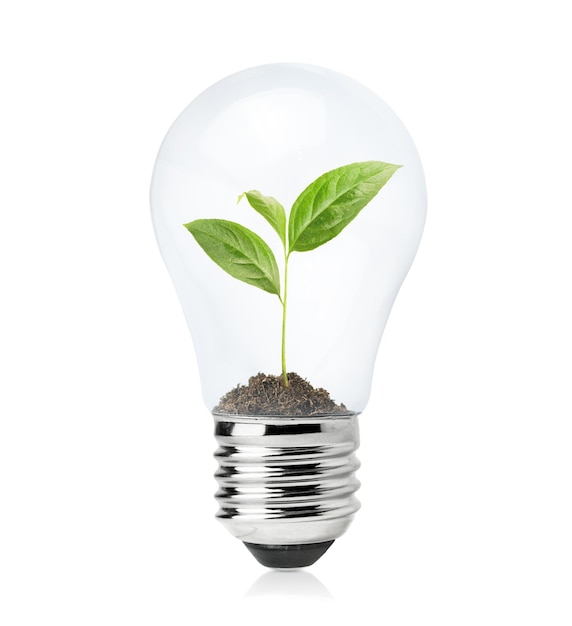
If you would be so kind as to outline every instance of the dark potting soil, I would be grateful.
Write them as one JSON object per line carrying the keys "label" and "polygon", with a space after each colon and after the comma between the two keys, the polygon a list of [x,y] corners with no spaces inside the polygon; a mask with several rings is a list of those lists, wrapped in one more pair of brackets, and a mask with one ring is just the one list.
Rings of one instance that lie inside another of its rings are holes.
{"label": "dark potting soil", "polygon": [[212,411],[216,413],[229,414],[295,416],[307,416],[329,414],[347,414],[351,412],[342,404],[336,404],[330,397],[329,393],[321,388],[315,388],[307,381],[295,373],[288,373],[288,387],[285,386],[282,376],[259,373],[249,379],[248,385],[239,385],[230,391],[221,398],[218,405]]}

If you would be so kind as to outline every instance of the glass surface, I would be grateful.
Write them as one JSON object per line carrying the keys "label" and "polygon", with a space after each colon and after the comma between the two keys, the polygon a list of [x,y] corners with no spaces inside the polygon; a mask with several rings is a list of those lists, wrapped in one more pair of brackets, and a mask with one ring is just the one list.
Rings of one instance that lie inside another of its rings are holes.
{"label": "glass surface", "polygon": [[158,242],[181,301],[197,353],[205,404],[211,410],[223,394],[259,372],[280,375],[282,310],[279,298],[235,279],[216,266],[182,225],[197,218],[220,218],[239,222],[261,236],[274,250],[281,272],[283,255],[279,239],[268,223],[244,201],[237,205],[237,195],[253,188],[280,201],[288,213],[299,192],[324,172],[356,161],[379,160],[403,165],[377,195],[335,239],[312,251],[291,254],[289,268],[287,347],[288,371],[294,371],[317,387],[324,387],[337,402],[343,402],[351,411],[361,411],[367,403],[377,349],[394,299],[416,253],[425,220],[426,196],[421,162],[407,130],[388,106],[366,87],[338,73],[312,66],[281,64],[252,68],[233,75],[213,85],[194,100],[172,125],[160,149],[153,175],[151,194],[152,216]]}

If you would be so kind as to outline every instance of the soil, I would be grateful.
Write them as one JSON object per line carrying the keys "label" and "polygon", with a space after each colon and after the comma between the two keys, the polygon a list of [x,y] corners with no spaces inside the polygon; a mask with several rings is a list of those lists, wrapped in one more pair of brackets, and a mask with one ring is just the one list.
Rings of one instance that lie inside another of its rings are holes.
{"label": "soil", "polygon": [[322,388],[315,388],[307,381],[295,373],[288,373],[288,387],[285,386],[282,376],[259,373],[249,379],[248,385],[239,385],[230,391],[221,398],[218,405],[212,411],[216,413],[232,414],[287,416],[306,416],[330,414],[345,414],[352,413],[342,404],[337,404],[330,398],[330,394]]}

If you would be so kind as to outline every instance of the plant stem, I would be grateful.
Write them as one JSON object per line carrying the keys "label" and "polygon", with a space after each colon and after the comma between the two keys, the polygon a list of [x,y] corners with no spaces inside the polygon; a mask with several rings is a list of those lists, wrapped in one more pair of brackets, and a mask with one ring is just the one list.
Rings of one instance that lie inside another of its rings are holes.
{"label": "plant stem", "polygon": [[283,310],[282,323],[282,374],[285,387],[289,386],[286,364],[286,325],[287,303],[288,273],[288,268],[289,254],[287,254],[285,249],[284,279],[284,283],[282,301]]}

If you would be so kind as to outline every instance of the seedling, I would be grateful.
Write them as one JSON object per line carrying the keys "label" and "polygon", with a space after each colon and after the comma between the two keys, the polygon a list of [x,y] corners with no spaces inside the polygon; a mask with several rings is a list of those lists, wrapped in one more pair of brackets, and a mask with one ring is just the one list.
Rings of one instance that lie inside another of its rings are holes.
{"label": "seedling", "polygon": [[235,278],[277,296],[282,308],[281,362],[284,385],[288,386],[286,363],[286,339],[289,259],[292,252],[303,252],[315,249],[337,236],[377,194],[400,166],[377,161],[367,161],[346,165],[327,172],[310,184],[296,199],[287,218],[284,207],[274,198],[253,190],[239,195],[238,202],[245,197],[252,208],[265,218],[278,235],[282,244],[284,259],[282,283],[276,258],[268,244],[257,234],[236,222],[219,219],[198,219],[184,225],[209,257],[224,270]]}

